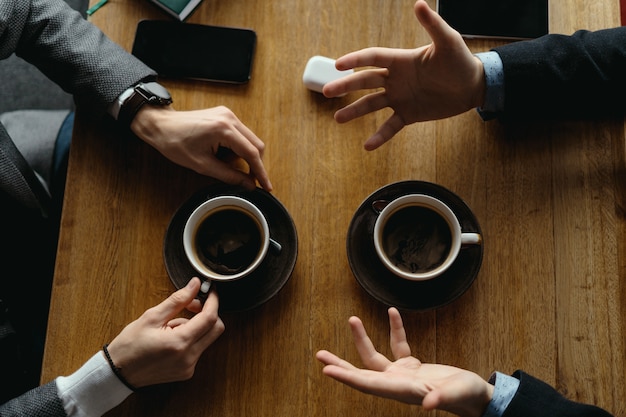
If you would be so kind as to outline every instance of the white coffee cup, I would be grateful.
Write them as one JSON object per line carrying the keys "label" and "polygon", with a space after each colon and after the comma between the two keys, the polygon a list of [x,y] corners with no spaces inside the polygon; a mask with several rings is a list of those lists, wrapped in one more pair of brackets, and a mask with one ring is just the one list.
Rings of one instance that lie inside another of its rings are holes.
{"label": "white coffee cup", "polygon": [[220,196],[209,199],[194,210],[186,222],[183,233],[183,247],[188,260],[196,271],[209,280],[228,281],[239,279],[252,273],[265,259],[270,243],[270,233],[268,223],[262,212],[251,202],[243,198],[235,196]]}
{"label": "white coffee cup", "polygon": [[387,203],[377,217],[374,228],[373,239],[376,252],[380,260],[389,271],[402,278],[415,281],[429,280],[443,274],[454,262],[465,245],[479,245],[483,242],[480,234],[463,232],[455,214],[445,203],[434,197],[422,194],[411,194],[399,197]]}

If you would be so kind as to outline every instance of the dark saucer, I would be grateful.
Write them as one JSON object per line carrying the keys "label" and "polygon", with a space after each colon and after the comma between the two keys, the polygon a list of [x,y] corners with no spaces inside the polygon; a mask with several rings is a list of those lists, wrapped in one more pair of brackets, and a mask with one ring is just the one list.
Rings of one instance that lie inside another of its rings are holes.
{"label": "dark saucer", "polygon": [[216,286],[220,301],[220,311],[242,311],[254,308],[264,303],[276,295],[289,279],[294,268],[297,256],[297,233],[292,218],[282,204],[271,194],[261,189],[249,191],[239,187],[220,184],[205,188],[196,193],[179,208],[172,218],[166,232],[163,253],[166,269],[174,286],[179,289],[185,286],[192,277],[200,276],[191,265],[185,255],[182,242],[183,230],[187,219],[196,208],[205,201],[216,196],[229,195],[245,198],[255,204],[263,213],[267,220],[272,238],[281,244],[282,250],[278,252],[270,248],[265,259],[253,273],[245,277],[232,281],[211,283]]}
{"label": "dark saucer", "polygon": [[389,271],[378,258],[373,241],[373,232],[377,213],[372,207],[372,203],[377,200],[391,200],[407,194],[423,194],[435,197],[447,204],[456,215],[464,232],[474,232],[482,234],[479,224],[469,207],[455,194],[439,185],[421,181],[404,181],[385,186],[371,194],[358,208],[350,224],[347,236],[347,252],[350,266],[355,277],[364,290],[377,300],[385,305],[407,310],[430,310],[446,305],[462,295],[471,285],[478,274],[482,261],[484,244],[462,248],[454,264],[441,276],[425,281],[412,281],[401,278]]}

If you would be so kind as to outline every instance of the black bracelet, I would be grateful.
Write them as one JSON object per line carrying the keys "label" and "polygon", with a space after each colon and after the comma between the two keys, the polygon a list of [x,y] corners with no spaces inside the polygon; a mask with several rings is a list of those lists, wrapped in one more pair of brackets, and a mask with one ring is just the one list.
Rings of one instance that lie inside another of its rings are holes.
{"label": "black bracelet", "polygon": [[103,351],[110,366],[113,372],[120,381],[128,388],[133,391],[136,391],[136,388],[129,383],[127,381],[121,374],[121,368],[116,367],[116,366],[112,360],[109,353],[107,348],[109,344],[105,344],[104,346],[103,344]]}

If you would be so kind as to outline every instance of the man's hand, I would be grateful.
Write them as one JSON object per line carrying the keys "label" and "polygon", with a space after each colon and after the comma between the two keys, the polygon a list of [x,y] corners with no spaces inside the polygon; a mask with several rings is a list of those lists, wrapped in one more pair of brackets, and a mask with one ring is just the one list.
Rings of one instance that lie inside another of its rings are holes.
{"label": "man's hand", "polygon": [[[195,298],[200,288],[200,280],[194,277],[185,287],[177,291],[158,305],[149,309],[139,318],[125,327],[122,331],[107,347],[113,361],[129,384],[137,388],[150,385],[189,379],[193,376],[196,365],[201,355],[224,331],[224,325],[218,314],[218,298],[215,291],[211,291],[203,306]],[[198,312],[190,319],[178,317],[179,313],[185,309]]]}
{"label": "man's hand", "polygon": [[417,404],[428,410],[439,409],[451,412],[464,417],[480,417],[493,396],[493,387],[473,372],[450,366],[424,363],[412,356],[401,317],[397,309],[390,307],[389,312],[391,350],[395,360],[391,361],[376,350],[366,332],[360,319],[352,316],[349,320],[355,344],[366,369],[361,369],[325,350],[318,351],[316,358],[324,364],[323,373],[359,391],[411,404]]}
{"label": "man's hand", "polygon": [[485,87],[484,72],[481,61],[472,54],[460,34],[448,25],[435,11],[431,10],[424,0],[418,0],[414,8],[416,17],[432,39],[432,44],[415,49],[395,49],[376,47],[368,48],[345,55],[336,60],[336,69],[343,70],[369,66],[375,68],[365,69],[326,84],[323,90],[325,96],[334,97],[362,89],[379,89],[335,112],[336,122],[343,123],[390,106],[395,113],[364,143],[367,150],[375,149],[389,140],[405,126],[417,122],[451,117],[483,104]]}
{"label": "man's hand", "polygon": [[[241,185],[249,189],[255,189],[257,180],[261,187],[268,191],[273,189],[262,160],[265,145],[248,127],[243,124],[231,110],[223,106],[201,110],[187,111],[176,111],[171,107],[155,107],[146,105],[141,108],[131,123],[131,129],[136,135],[159,151],[171,161],[205,175],[215,178],[229,184]],[[226,161],[220,159],[219,154],[225,149],[246,161],[250,169],[249,173],[245,173],[232,166]]]}

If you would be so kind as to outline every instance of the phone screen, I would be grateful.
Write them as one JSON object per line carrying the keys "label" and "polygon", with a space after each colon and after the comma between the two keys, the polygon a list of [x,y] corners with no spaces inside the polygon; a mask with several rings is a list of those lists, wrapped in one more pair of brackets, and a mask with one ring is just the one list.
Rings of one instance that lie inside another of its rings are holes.
{"label": "phone screen", "polygon": [[451,26],[467,38],[531,39],[539,37],[548,33],[548,0],[437,0],[437,10],[440,16]]}
{"label": "phone screen", "polygon": [[240,84],[250,80],[253,59],[256,43],[256,34],[253,30],[236,28],[203,25],[161,20],[143,20],[138,23],[132,54],[156,71],[161,77],[186,78]]}

